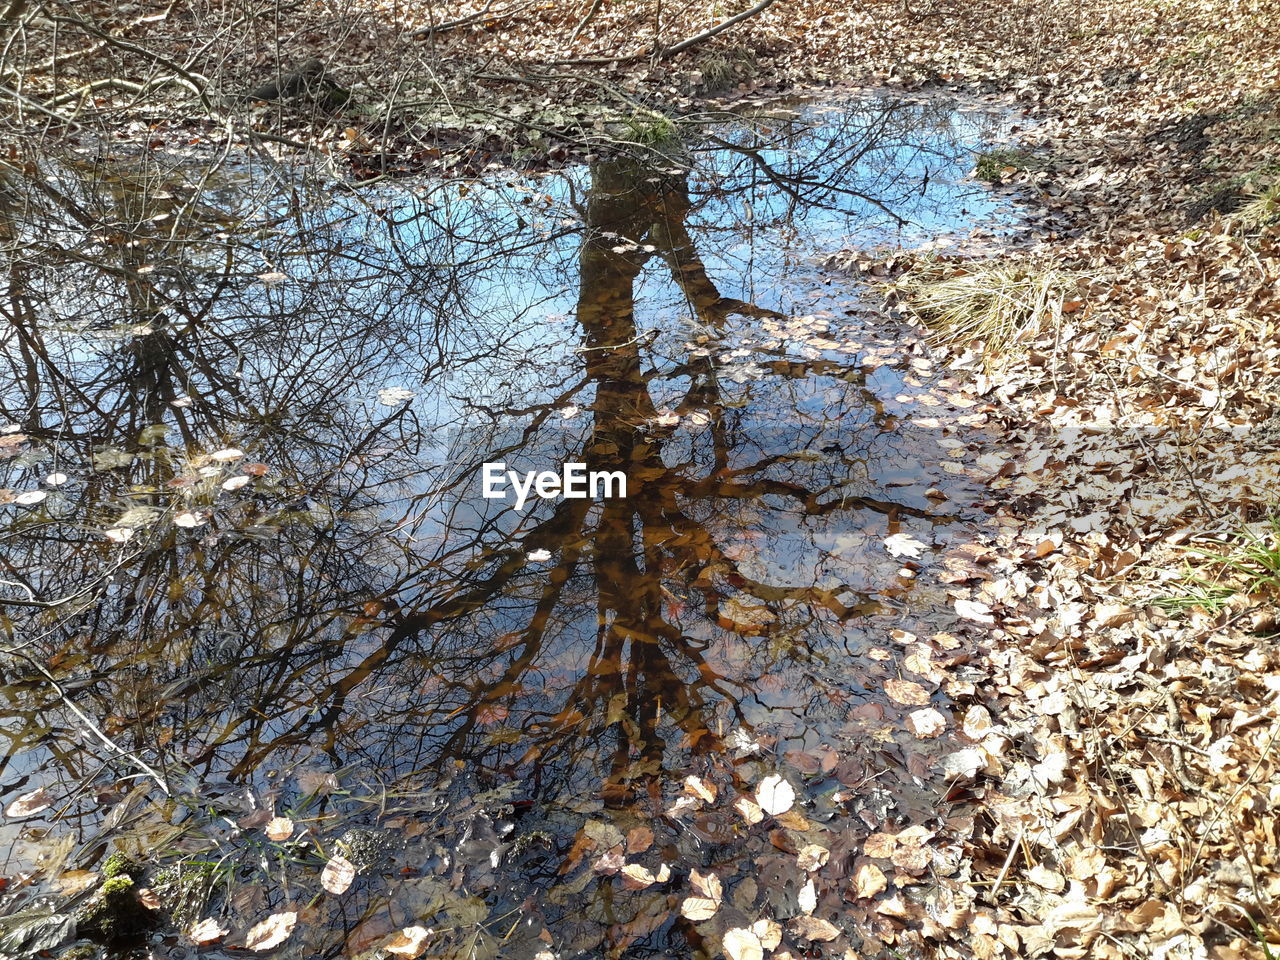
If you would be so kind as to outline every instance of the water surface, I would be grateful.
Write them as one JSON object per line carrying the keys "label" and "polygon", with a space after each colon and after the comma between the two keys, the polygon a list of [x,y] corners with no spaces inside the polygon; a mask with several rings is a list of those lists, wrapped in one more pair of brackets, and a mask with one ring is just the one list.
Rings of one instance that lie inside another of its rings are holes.
{"label": "water surface", "polygon": [[[816,910],[843,929],[824,955],[878,952],[910,923],[846,895],[864,837],[913,825],[937,834],[964,809],[937,763],[958,741],[914,736],[884,682],[909,679],[947,716],[972,648],[956,633],[939,561],[982,535],[979,413],[961,399],[911,331],[886,318],[850,278],[823,275],[815,260],[844,244],[882,250],[1003,230],[1011,216],[964,174],[1008,118],[940,100],[868,99],[722,126],[685,150],[606,159],[539,178],[387,182],[352,192],[324,173],[251,157],[213,169],[176,159],[76,153],[5,166],[1,196],[8,282],[0,347],[0,648],[0,806],[42,788],[51,806],[0,822],[0,914],[71,901],[58,882],[119,848],[142,856],[179,922],[224,915],[232,947],[265,915],[292,908],[302,919],[278,956],[362,956],[408,924],[432,929],[428,957],[712,957],[724,929],[803,912],[795,850],[814,842],[832,853],[815,878]],[[578,463],[627,475],[626,499],[533,500],[526,510],[481,496],[483,463],[525,471]],[[733,803],[775,773],[799,791],[794,813],[750,825]],[[711,921],[681,918],[692,868],[720,876],[726,900]],[[902,865],[903,891],[921,911],[938,896],[937,865]],[[362,869],[341,897],[320,890],[319,868],[338,851]],[[195,956],[198,948],[170,928],[151,941],[157,957]],[[262,831],[267,813],[293,818],[295,836],[273,842]],[[892,555],[884,540],[901,533],[920,541],[921,558]],[[175,865],[202,878],[198,892],[171,893]],[[624,863],[671,875],[636,889]]]}

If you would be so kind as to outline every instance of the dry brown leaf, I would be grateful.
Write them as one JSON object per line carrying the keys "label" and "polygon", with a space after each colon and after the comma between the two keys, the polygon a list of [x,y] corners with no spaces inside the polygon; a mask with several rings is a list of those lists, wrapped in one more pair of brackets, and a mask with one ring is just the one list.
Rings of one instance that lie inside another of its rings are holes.
{"label": "dry brown leaf", "polygon": [[810,844],[802,848],[797,855],[797,865],[802,871],[812,872],[818,870],[828,862],[830,851],[821,845]]}
{"label": "dry brown leaf", "polygon": [[887,889],[887,879],[884,873],[875,864],[863,863],[855,872],[853,880],[853,887],[855,895],[860,898],[867,899],[874,898],[880,893]]}
{"label": "dry brown leaf", "polygon": [[216,942],[228,933],[228,928],[215,918],[206,918],[196,923],[189,928],[187,935],[195,944],[202,945]]}
{"label": "dry brown leaf", "polygon": [[919,739],[934,739],[946,731],[946,719],[938,710],[926,708],[910,712],[906,720],[906,726],[909,732]]}
{"label": "dry brown leaf", "polygon": [[647,868],[638,864],[626,864],[621,871],[623,878],[624,887],[628,889],[643,889],[656,882],[656,876]]}
{"label": "dry brown leaf", "polygon": [[884,688],[888,697],[895,702],[905,705],[924,706],[930,704],[930,696],[923,686],[915,682],[897,679],[890,679],[885,681]]}
{"label": "dry brown leaf", "polygon": [[253,952],[260,952],[272,949],[287,940],[293,931],[296,924],[298,915],[296,911],[287,911],[271,915],[251,928],[246,936],[245,947]]}
{"label": "dry brown leaf", "polygon": [[781,942],[782,936],[782,927],[776,920],[765,918],[754,922],[750,929],[755,934],[763,948],[771,951],[777,948]]}
{"label": "dry brown leaf", "polygon": [[684,782],[684,788],[686,792],[709,803],[714,802],[716,795],[716,787],[708,781],[694,775],[688,775]]}
{"label": "dry brown leaf", "polygon": [[295,824],[290,818],[275,816],[264,826],[264,832],[268,838],[274,841],[286,841],[293,833]]}
{"label": "dry brown leaf", "polygon": [[331,894],[338,895],[345,893],[351,887],[356,875],[356,868],[350,861],[340,855],[333,855],[322,870],[321,879],[322,887]]}
{"label": "dry brown leaf", "polygon": [[741,797],[733,804],[743,818],[750,826],[760,822],[764,817],[764,812],[756,802],[750,798],[746,797]]}
{"label": "dry brown leaf", "polygon": [[870,834],[864,842],[863,851],[868,857],[885,858],[890,858],[897,845],[896,835],[880,832]]}
{"label": "dry brown leaf", "polygon": [[824,942],[833,940],[840,935],[839,929],[826,920],[811,916],[806,915],[793,918],[787,926],[796,937],[813,941]]}
{"label": "dry brown leaf", "polygon": [[722,948],[728,960],[763,960],[764,952],[761,942],[752,930],[740,928],[734,928],[725,932],[722,942]]}
{"label": "dry brown leaf", "polygon": [[681,915],[687,919],[696,922],[711,919],[719,909],[720,901],[710,899],[702,897],[688,897],[683,900],[680,910]]}
{"label": "dry brown leaf", "polygon": [[413,959],[419,957],[425,952],[427,942],[433,931],[421,926],[410,926],[402,929],[389,940],[381,945],[382,950],[395,956]]}
{"label": "dry brown leaf", "polygon": [[723,899],[723,891],[721,882],[718,876],[713,873],[702,874],[696,868],[690,871],[691,885],[696,893],[700,896],[712,899],[718,902]]}

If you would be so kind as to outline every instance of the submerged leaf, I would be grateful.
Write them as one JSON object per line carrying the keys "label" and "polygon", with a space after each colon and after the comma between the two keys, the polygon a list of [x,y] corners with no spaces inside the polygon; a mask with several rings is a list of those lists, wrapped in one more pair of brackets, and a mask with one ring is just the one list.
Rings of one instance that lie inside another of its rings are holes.
{"label": "submerged leaf", "polygon": [[6,806],[5,813],[7,817],[16,819],[34,816],[50,806],[52,801],[46,789],[42,787],[22,795]]}

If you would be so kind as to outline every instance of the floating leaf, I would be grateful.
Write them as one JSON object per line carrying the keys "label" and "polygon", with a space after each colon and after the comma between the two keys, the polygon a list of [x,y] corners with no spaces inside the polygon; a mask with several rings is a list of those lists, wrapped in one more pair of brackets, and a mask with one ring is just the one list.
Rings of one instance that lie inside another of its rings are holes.
{"label": "floating leaf", "polygon": [[413,959],[419,957],[425,952],[427,941],[432,934],[433,930],[420,926],[405,927],[381,946],[382,950],[395,956]]}
{"label": "floating leaf", "polygon": [[26,506],[37,504],[45,500],[48,495],[46,491],[38,490],[34,490],[25,492],[14,497],[13,502]]}
{"label": "floating leaf", "polygon": [[552,555],[550,551],[546,549],[538,549],[527,553],[527,560],[534,562],[544,562],[550,560]]}
{"label": "floating leaf", "polygon": [[252,927],[246,936],[245,947],[250,950],[260,952],[272,949],[287,940],[295,927],[298,916],[296,910],[273,914]]}
{"label": "floating leaf", "polygon": [[884,689],[889,698],[898,704],[924,706],[929,704],[930,696],[923,686],[915,682],[896,679],[889,679],[884,682]]}
{"label": "floating leaf", "polygon": [[107,530],[103,533],[106,537],[114,542],[123,543],[131,539],[135,532],[132,528],[126,527],[115,527]]}
{"label": "floating leaf", "polygon": [[340,855],[333,855],[322,870],[321,883],[324,889],[331,894],[338,895],[346,892],[353,883],[356,873],[355,865]]}
{"label": "floating leaf", "polygon": [[727,930],[722,941],[722,948],[728,960],[763,960],[764,952],[762,944],[756,934],[751,930],[739,928]]}
{"label": "floating leaf", "polygon": [[237,448],[231,447],[221,449],[210,454],[210,459],[215,462],[228,462],[243,458],[245,455],[243,451]]}
{"label": "floating leaf", "polygon": [[174,522],[176,526],[184,528],[194,528],[206,522],[207,518],[199,513],[190,511],[185,511],[175,515]]}
{"label": "floating leaf", "polygon": [[246,463],[241,465],[242,472],[250,476],[258,477],[263,476],[270,472],[271,467],[267,464],[261,463]]}
{"label": "floating leaf", "polygon": [[59,486],[66,483],[69,478],[65,473],[55,472],[46,476],[44,482],[50,486]]}
{"label": "floating leaf", "polygon": [[283,841],[289,838],[294,830],[294,823],[290,818],[277,816],[272,818],[265,826],[264,832],[268,838],[274,841]]}
{"label": "floating leaf", "polygon": [[226,491],[235,491],[247,485],[251,479],[249,476],[237,475],[226,480],[220,487]]}
{"label": "floating leaf", "polygon": [[775,775],[765,778],[757,788],[755,801],[764,812],[774,816],[784,813],[793,806],[796,794],[790,783],[781,776]]}
{"label": "floating leaf", "polygon": [[215,942],[220,939],[228,933],[228,928],[214,918],[206,918],[192,925],[186,934],[196,945],[203,945]]}
{"label": "floating leaf", "polygon": [[887,537],[883,542],[886,549],[892,557],[900,557],[919,558],[927,548],[926,544],[906,533],[899,533]]}

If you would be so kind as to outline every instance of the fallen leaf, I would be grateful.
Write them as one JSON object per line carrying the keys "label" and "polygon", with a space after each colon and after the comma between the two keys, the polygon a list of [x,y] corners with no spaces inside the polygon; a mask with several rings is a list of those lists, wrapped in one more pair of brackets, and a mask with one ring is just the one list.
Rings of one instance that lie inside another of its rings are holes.
{"label": "fallen leaf", "polygon": [[709,803],[714,802],[716,795],[716,787],[712,783],[694,775],[690,775],[685,778],[684,788],[687,793],[696,796]]}
{"label": "fallen leaf", "polygon": [[954,602],[954,609],[961,618],[966,619],[986,625],[991,625],[995,624],[992,608],[986,604],[978,601],[957,598]]}
{"label": "fallen leaf", "polygon": [[691,885],[696,893],[701,896],[720,902],[723,897],[722,883],[717,875],[713,873],[702,874],[696,868],[690,871]]}
{"label": "fallen leaf", "polygon": [[251,928],[246,936],[245,947],[255,952],[260,952],[272,949],[287,940],[293,931],[297,921],[297,911],[288,911],[271,915]]}
{"label": "fallen leaf", "polygon": [[937,710],[929,708],[913,711],[909,714],[906,720],[907,729],[916,737],[920,739],[931,739],[940,736],[946,729],[946,722],[944,716]]}
{"label": "fallen leaf", "polygon": [[354,865],[348,860],[340,855],[333,855],[322,870],[321,879],[322,887],[331,894],[338,895],[346,892],[353,883],[356,873]]}
{"label": "fallen leaf", "polygon": [[274,841],[282,841],[288,839],[294,831],[294,823],[289,817],[273,817],[265,826],[264,832],[268,838]]}
{"label": "fallen leaf", "polygon": [[892,557],[900,557],[919,558],[928,547],[922,542],[906,533],[899,533],[887,537],[883,542],[886,549]]}
{"label": "fallen leaf", "polygon": [[245,454],[241,449],[231,447],[221,449],[210,454],[210,459],[215,462],[227,462],[238,459],[243,458]]}
{"label": "fallen leaf", "polygon": [[760,822],[764,818],[764,813],[760,806],[753,800],[747,797],[741,797],[733,804],[743,818],[750,826]]}
{"label": "fallen leaf", "polygon": [[806,915],[793,918],[788,925],[789,929],[798,937],[813,941],[826,942],[834,939],[840,935],[839,929],[829,922],[820,918]]}
{"label": "fallen leaf", "polygon": [[34,816],[49,807],[53,803],[46,789],[42,787],[34,791],[22,795],[6,806],[5,813],[7,817],[16,819]]}
{"label": "fallen leaf", "polygon": [[809,844],[800,850],[797,856],[797,864],[800,869],[809,872],[817,871],[828,862],[830,851],[821,845]]}
{"label": "fallen leaf", "polygon": [[817,907],[817,896],[815,883],[810,877],[798,893],[798,905],[802,912],[806,914],[810,913]]}
{"label": "fallen leaf", "polygon": [[904,705],[911,705],[924,706],[929,704],[930,696],[924,687],[916,682],[897,679],[889,679],[884,682],[884,689],[888,697],[895,702]]}
{"label": "fallen leaf", "polygon": [[855,895],[859,898],[870,899],[887,889],[887,880],[885,874],[874,864],[864,862],[855,872],[853,880],[853,887]]}
{"label": "fallen leaf", "polygon": [[796,794],[794,789],[787,780],[780,776],[774,775],[765,778],[759,785],[756,791],[755,801],[764,812],[770,815],[776,816],[787,811],[793,806]]}
{"label": "fallen leaf", "polygon": [[625,889],[643,889],[656,882],[656,876],[647,868],[638,864],[626,864],[621,870]]}
{"label": "fallen leaf", "polygon": [[221,489],[228,491],[232,491],[237,490],[247,485],[251,479],[249,476],[237,475],[228,479],[221,485]]}
{"label": "fallen leaf", "polygon": [[734,928],[725,932],[722,942],[722,948],[728,960],[763,960],[764,952],[763,946],[755,933],[748,929]]}
{"label": "fallen leaf", "polygon": [[754,922],[750,929],[756,936],[764,949],[772,951],[780,944],[782,937],[782,927],[777,921],[766,918]]}
{"label": "fallen leaf", "polygon": [[696,922],[711,919],[719,909],[720,903],[703,897],[688,897],[683,900],[680,910],[682,916],[689,920]]}
{"label": "fallen leaf", "polygon": [[216,942],[228,933],[228,928],[214,918],[206,918],[196,923],[189,928],[187,935],[195,944],[202,945]]}
{"label": "fallen leaf", "polygon": [[412,959],[419,957],[425,952],[427,941],[432,934],[433,930],[420,926],[405,927],[388,941],[380,945],[382,950],[393,955]]}

